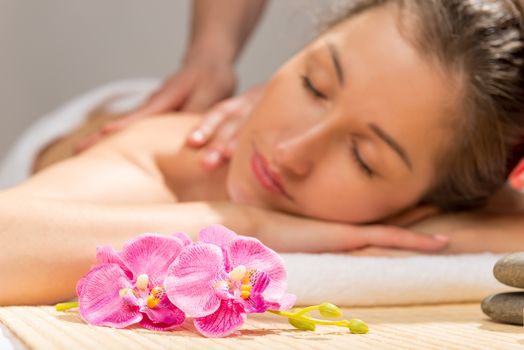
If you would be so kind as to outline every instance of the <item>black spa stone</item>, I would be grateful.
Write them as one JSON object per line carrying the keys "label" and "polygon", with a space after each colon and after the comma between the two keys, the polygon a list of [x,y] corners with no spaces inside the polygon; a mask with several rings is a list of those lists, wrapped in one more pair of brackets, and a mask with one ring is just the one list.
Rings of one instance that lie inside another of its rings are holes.
{"label": "black spa stone", "polygon": [[509,286],[520,288],[524,288],[524,252],[510,254],[503,257],[495,264],[493,271],[494,275],[500,282]]}
{"label": "black spa stone", "polygon": [[495,294],[487,297],[482,301],[481,306],[483,312],[492,319],[499,322],[519,325],[523,324],[524,293],[524,292],[508,292],[506,293]]}

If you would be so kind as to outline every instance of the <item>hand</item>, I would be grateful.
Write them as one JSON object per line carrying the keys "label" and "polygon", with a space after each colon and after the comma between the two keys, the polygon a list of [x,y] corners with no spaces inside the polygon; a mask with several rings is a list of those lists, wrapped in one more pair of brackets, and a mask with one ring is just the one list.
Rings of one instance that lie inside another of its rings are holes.
{"label": "hand", "polygon": [[273,249],[285,252],[331,252],[350,251],[372,246],[387,248],[394,248],[425,252],[434,252],[445,248],[449,239],[445,236],[420,234],[410,230],[394,226],[378,225],[368,225],[358,226],[340,223],[329,222],[300,217],[259,209],[255,209],[253,216],[256,226],[256,237]]}
{"label": "hand", "polygon": [[231,96],[235,88],[236,82],[235,74],[232,64],[215,59],[206,55],[195,55],[187,57],[186,62],[181,69],[169,78],[165,82],[140,108],[109,123],[96,132],[79,141],[75,146],[75,153],[81,152],[95,144],[105,137],[123,129],[136,120],[149,117],[153,115],[175,110],[191,112],[202,112],[223,99]]}
{"label": "hand", "polygon": [[236,85],[236,78],[233,66],[229,63],[217,61],[212,57],[187,58],[187,63],[177,72],[165,81],[165,83],[154,93],[150,97],[145,104],[135,111],[128,117],[137,117],[145,115],[157,114],[176,110],[190,112],[203,112],[218,102],[232,95]]}
{"label": "hand", "polygon": [[205,145],[207,150],[202,160],[203,166],[207,169],[214,169],[230,159],[236,145],[236,140],[237,134],[240,128],[250,115],[254,107],[262,95],[264,87],[262,84],[251,88],[245,92],[239,95],[220,102],[204,115],[203,119],[199,124],[188,136],[187,141],[190,146],[197,147],[201,147]]}

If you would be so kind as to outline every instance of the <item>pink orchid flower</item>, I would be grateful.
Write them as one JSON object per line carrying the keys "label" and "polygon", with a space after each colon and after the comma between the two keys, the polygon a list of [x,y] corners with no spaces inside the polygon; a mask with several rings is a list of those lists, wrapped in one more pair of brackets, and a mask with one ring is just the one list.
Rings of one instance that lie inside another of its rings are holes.
{"label": "pink orchid flower", "polygon": [[295,296],[286,293],[287,288],[286,273],[283,260],[277,253],[263,245],[259,240],[249,237],[237,236],[235,233],[220,225],[213,225],[199,232],[199,242],[186,246],[170,267],[165,281],[166,293],[169,299],[190,317],[194,317],[195,327],[204,335],[210,337],[221,337],[229,335],[242,325],[246,317],[246,313],[255,313],[264,312],[269,309],[280,310],[291,308],[295,301]]}
{"label": "pink orchid flower", "polygon": [[118,328],[123,328],[139,322],[143,327],[154,330],[169,330],[181,324],[185,318],[184,313],[170,302],[165,293],[164,280],[169,266],[177,257],[188,240],[182,241],[179,235],[184,235],[177,232],[176,236],[170,237],[152,234],[144,234],[125,244],[121,252],[115,252],[110,246],[102,246],[97,248],[97,259],[100,265],[94,267],[77,283],[77,291],[80,314],[84,320],[90,324]]}

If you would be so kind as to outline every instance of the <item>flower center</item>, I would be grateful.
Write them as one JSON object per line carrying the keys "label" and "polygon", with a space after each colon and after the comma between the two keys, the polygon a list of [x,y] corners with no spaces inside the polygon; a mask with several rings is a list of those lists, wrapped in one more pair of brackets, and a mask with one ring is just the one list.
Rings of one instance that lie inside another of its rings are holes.
{"label": "flower center", "polygon": [[134,288],[123,288],[119,290],[120,297],[133,296],[141,300],[151,309],[155,308],[159,304],[161,300],[164,295],[164,289],[160,286],[156,286],[149,290],[149,278],[147,274],[140,274],[137,278]]}
{"label": "flower center", "polygon": [[214,286],[217,290],[230,293],[235,295],[235,291],[238,291],[238,295],[243,299],[247,299],[250,297],[252,288],[256,280],[256,276],[257,272],[255,269],[248,270],[244,265],[240,265],[231,270],[228,274],[228,280],[221,280],[216,282]]}

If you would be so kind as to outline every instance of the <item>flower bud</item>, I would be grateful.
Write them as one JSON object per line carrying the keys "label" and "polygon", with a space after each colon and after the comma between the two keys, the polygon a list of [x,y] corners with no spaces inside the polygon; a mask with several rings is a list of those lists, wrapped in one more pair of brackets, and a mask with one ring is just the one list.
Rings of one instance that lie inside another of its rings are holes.
{"label": "flower bud", "polygon": [[312,322],[305,320],[301,320],[303,319],[298,320],[293,318],[289,318],[288,320],[291,325],[296,328],[301,330],[310,331],[315,331],[316,327],[316,325]]}
{"label": "flower bud", "polygon": [[342,313],[340,309],[335,305],[331,303],[323,303],[321,304],[320,304],[318,309],[322,317],[329,318],[338,318],[342,316]]}
{"label": "flower bud", "polygon": [[350,319],[348,327],[351,332],[352,333],[363,334],[368,333],[369,329],[367,324],[361,320],[357,319]]}

